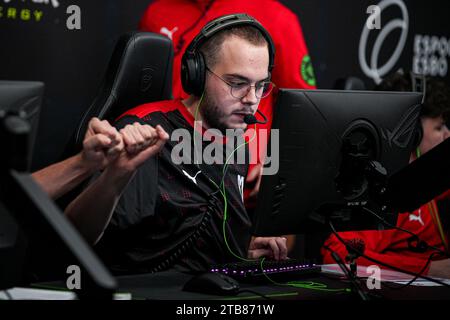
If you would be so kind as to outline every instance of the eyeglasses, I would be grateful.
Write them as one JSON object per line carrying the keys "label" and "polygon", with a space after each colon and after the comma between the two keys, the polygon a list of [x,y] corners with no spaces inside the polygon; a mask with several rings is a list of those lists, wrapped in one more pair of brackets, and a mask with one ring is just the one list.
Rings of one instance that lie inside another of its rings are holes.
{"label": "eyeglasses", "polygon": [[230,82],[224,79],[215,73],[206,66],[206,70],[217,77],[230,87],[232,96],[237,99],[241,99],[246,96],[247,96],[252,87],[256,88],[255,89],[255,94],[256,98],[261,99],[267,97],[273,89],[274,85],[271,81],[264,81],[258,82],[254,85],[250,85],[249,83],[243,81],[235,82],[237,83]]}

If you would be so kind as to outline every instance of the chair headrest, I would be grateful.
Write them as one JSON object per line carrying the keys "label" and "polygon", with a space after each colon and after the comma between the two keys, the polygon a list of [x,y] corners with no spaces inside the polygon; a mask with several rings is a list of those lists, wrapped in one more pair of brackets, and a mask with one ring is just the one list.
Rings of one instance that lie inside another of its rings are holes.
{"label": "chair headrest", "polygon": [[94,116],[112,121],[127,110],[144,103],[172,99],[172,70],[173,54],[172,41],[166,37],[161,35],[147,32],[133,32],[122,35],[117,43],[109,63],[103,82],[97,96],[84,115],[75,135],[75,145],[81,147],[89,120]]}

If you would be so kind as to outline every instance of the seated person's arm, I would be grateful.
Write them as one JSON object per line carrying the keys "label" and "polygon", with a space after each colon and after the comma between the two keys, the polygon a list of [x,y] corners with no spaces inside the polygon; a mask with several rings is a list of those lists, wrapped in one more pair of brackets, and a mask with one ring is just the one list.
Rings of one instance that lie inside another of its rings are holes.
{"label": "seated person's arm", "polygon": [[450,279],[450,259],[446,259],[442,260],[432,261],[429,268],[428,275],[430,276]]}
{"label": "seated person's arm", "polygon": [[80,153],[65,160],[42,169],[32,174],[32,176],[41,187],[48,193],[51,198],[56,199],[70,191],[95,172],[105,167],[109,159],[117,156],[121,148],[121,138],[117,130],[106,121],[101,121],[97,118],[93,118],[89,123],[83,144],[83,149]]}
{"label": "seated person's arm", "polygon": [[151,157],[158,153],[169,137],[161,126],[157,126],[155,129],[148,125],[136,124],[125,126],[120,132],[125,147],[119,155],[106,168],[102,174],[69,205],[65,212],[68,217],[87,240],[92,243],[96,243],[101,237],[109,222],[120,197],[125,188],[134,175],[138,167]]}
{"label": "seated person's arm", "polygon": [[[380,239],[386,238],[386,240],[379,240],[387,243],[376,248],[370,243],[372,243],[368,237],[374,237],[373,234],[377,232],[371,232],[372,236],[363,231],[364,232],[357,232],[355,237],[355,232],[339,232],[340,236],[346,241],[356,238],[364,241],[366,245],[363,253],[370,258],[374,259],[400,269],[415,273],[423,272],[422,274],[426,275],[427,274],[432,275],[431,270],[434,263],[440,261],[432,261],[426,268],[427,260],[432,252],[418,253],[415,255],[407,255],[402,250],[398,251],[391,250],[386,252],[383,248],[389,248],[390,236],[381,236],[383,232],[384,234],[392,230],[388,230],[384,231],[380,231]],[[325,245],[339,255],[343,261],[346,261],[346,257],[348,253],[346,246],[339,241],[333,234],[326,240]],[[322,250],[323,264],[335,264],[336,262],[332,257],[330,252],[324,248]],[[356,263],[360,266],[366,266],[377,265],[374,262],[364,257],[359,257]],[[435,264],[435,268],[436,272],[440,272],[439,264]],[[387,269],[387,267],[380,265],[379,267],[383,269]],[[365,233],[367,237],[363,237]]]}

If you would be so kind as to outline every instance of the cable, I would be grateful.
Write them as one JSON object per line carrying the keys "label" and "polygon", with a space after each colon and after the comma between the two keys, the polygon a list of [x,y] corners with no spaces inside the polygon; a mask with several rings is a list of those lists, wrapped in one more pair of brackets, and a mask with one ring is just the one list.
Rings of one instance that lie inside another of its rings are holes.
{"label": "cable", "polygon": [[395,290],[400,290],[405,288],[409,286],[413,283],[424,273],[431,261],[433,257],[433,256],[437,254],[438,253],[435,252],[431,253],[426,263],[417,275],[411,280],[407,283],[399,287],[393,287],[385,283],[384,285],[390,289]]}
{"label": "cable", "polygon": [[390,265],[375,259],[368,256],[346,243],[345,242],[338,233],[335,229],[333,224],[330,220],[329,223],[330,227],[332,231],[332,232],[336,237],[344,246],[348,246],[360,256],[365,258],[368,260],[380,265],[396,271],[415,276],[417,276],[424,279],[441,285],[446,287],[450,287],[450,285],[447,284],[439,280],[429,277],[412,272]]}
{"label": "cable", "polygon": [[[242,257],[234,252],[231,248],[228,242],[226,232],[226,227],[228,216],[228,203],[225,185],[224,181],[227,171],[229,167],[229,162],[234,155],[238,150],[251,142],[255,139],[256,135],[257,127],[256,129],[256,122],[254,125],[254,132],[251,138],[235,148],[225,161],[224,166],[222,172],[222,177],[219,185],[216,184],[211,178],[207,177],[209,180],[217,189],[213,194],[219,192],[224,200],[223,217],[222,230],[223,234],[224,242],[230,254],[239,260],[247,262],[252,262],[259,259],[250,259]],[[296,281],[285,284],[278,284],[279,285],[307,289],[324,291],[333,292],[339,292],[346,291],[346,289],[328,289],[326,285],[312,282],[305,283],[303,282],[294,282]],[[195,111],[194,116],[194,135],[196,132],[195,124],[197,123],[197,118],[198,114],[205,92],[203,92]],[[277,284],[277,283],[270,279],[264,271],[262,264],[265,259],[264,257],[260,260],[261,264],[261,269],[266,278],[268,278],[272,283]]]}
{"label": "cable", "polygon": [[[252,137],[247,141],[236,148],[229,156],[224,164],[223,173],[220,185],[218,186],[214,181],[210,180],[218,189],[222,196],[224,200],[224,210],[223,223],[222,227],[224,240],[228,250],[234,257],[242,261],[248,262],[258,260],[256,259],[248,259],[241,257],[232,251],[231,247],[229,246],[228,241],[226,235],[226,226],[227,218],[228,204],[225,185],[224,180],[228,167],[228,163],[231,158],[238,149],[253,141],[256,135],[256,125],[255,123],[254,133]],[[349,289],[329,289],[326,284],[324,284],[313,282],[305,282],[293,281],[283,284],[273,281],[264,271],[263,263],[265,260],[264,256],[260,261],[261,265],[261,269],[265,277],[271,282],[276,285],[313,290],[329,292],[349,292]]]}
{"label": "cable", "polygon": [[228,217],[227,215],[228,211],[228,203],[225,186],[224,182],[224,178],[228,167],[228,162],[233,154],[241,147],[251,142],[256,134],[256,124],[255,126],[255,131],[253,136],[250,140],[239,146],[233,151],[226,161],[222,173],[223,173],[220,185],[218,186],[212,179],[208,179],[219,189],[217,191],[221,193],[224,201],[223,216],[222,230],[225,244],[228,250],[233,256],[239,260],[248,262],[256,260],[254,259],[250,259],[244,258],[240,256],[233,251],[229,245],[226,234],[226,225]]}
{"label": "cable", "polygon": [[[228,167],[228,163],[235,152],[252,141],[256,136],[256,123],[255,126],[255,130],[253,136],[247,141],[237,147],[233,151],[228,157],[225,162],[222,172],[222,177],[219,185],[216,184],[211,178],[207,177],[209,180],[217,189],[213,194],[220,192],[224,201],[222,230],[225,244],[230,254],[239,260],[248,262],[249,261],[254,261],[254,259],[247,259],[240,256],[233,251],[230,246],[227,239],[226,234],[226,227],[228,208],[228,204],[224,180]],[[194,115],[194,135],[197,134],[196,126],[197,122],[198,113],[205,94],[204,90],[199,100]],[[195,147],[195,139],[194,140],[194,149]]]}
{"label": "cable", "polygon": [[370,300],[370,298],[368,294],[363,290],[360,284],[359,279],[351,270],[349,270],[338,254],[334,251],[329,247],[329,246],[325,245],[323,247],[330,252],[332,257],[343,272],[344,274],[350,282],[354,289],[356,294],[357,294],[362,301],[366,301]]}

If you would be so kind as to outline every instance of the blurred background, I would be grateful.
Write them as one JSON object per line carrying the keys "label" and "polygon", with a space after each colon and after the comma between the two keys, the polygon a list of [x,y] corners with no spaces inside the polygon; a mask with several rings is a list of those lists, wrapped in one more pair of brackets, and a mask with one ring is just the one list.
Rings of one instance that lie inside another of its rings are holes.
{"label": "blurred background", "polygon": [[[135,0],[131,1],[117,0],[0,0],[0,80],[39,80],[46,84],[45,98],[41,113],[40,124],[33,165],[35,170],[58,160],[67,142],[85,110],[93,100],[100,85],[111,54],[118,37],[125,32],[137,29],[140,18],[152,0]],[[351,76],[360,78],[369,90],[380,80],[372,74],[376,70],[382,75],[401,69],[439,77],[450,83],[448,67],[450,60],[450,5],[448,0],[425,1],[421,0],[280,0],[283,4],[292,10],[299,18],[312,61],[318,88],[334,88],[340,79]],[[362,36],[368,15],[367,7],[383,3],[388,5],[381,13],[381,28],[391,23],[400,23],[403,27],[392,28],[391,32],[372,30]],[[69,30],[65,24],[70,15],[66,11],[70,5],[77,5],[81,10],[81,30]],[[377,40],[381,46],[379,50],[373,50]],[[375,58],[375,66],[371,61]]]}

